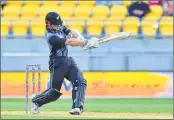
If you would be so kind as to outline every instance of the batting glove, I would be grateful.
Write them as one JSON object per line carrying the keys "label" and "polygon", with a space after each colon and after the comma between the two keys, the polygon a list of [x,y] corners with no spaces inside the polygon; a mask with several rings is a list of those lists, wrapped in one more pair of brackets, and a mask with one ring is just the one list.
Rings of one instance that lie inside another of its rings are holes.
{"label": "batting glove", "polygon": [[97,38],[93,37],[91,39],[86,42],[88,43],[84,46],[84,50],[92,49],[100,47],[99,46],[99,44],[97,40],[99,40]]}

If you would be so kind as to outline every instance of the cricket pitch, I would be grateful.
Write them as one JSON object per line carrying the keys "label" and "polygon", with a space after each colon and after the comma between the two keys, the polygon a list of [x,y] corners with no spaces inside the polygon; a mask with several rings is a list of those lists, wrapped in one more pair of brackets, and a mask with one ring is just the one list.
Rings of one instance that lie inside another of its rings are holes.
{"label": "cricket pitch", "polygon": [[4,115],[13,116],[26,116],[24,117],[34,116],[32,117],[36,116],[40,118],[48,117],[53,118],[51,117],[56,117],[61,119],[65,117],[70,118],[78,119],[83,118],[90,118],[97,119],[101,118],[105,119],[110,118],[133,119],[141,119],[139,118],[144,119],[171,119],[173,118],[171,114],[153,113],[109,113],[93,112],[85,112],[80,115],[71,115],[67,112],[63,111],[52,111],[54,112],[48,111],[41,111],[41,113],[39,114],[30,114],[26,115],[24,111],[1,111],[2,119]]}

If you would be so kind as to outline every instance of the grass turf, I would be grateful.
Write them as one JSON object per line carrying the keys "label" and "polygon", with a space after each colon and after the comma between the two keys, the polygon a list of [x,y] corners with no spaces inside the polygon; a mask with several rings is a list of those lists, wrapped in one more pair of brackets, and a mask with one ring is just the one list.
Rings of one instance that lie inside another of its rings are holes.
{"label": "grass turf", "polygon": [[[172,114],[173,112],[172,103],[173,105],[173,100],[171,99],[142,99],[133,98],[129,99],[86,99],[85,104],[85,112],[90,112],[117,113],[165,113]],[[2,99],[1,100],[1,111],[23,111],[24,113],[25,107],[25,99],[15,99],[6,98]],[[55,111],[68,111],[71,107],[72,102],[71,99],[60,99],[56,101],[46,105],[41,108],[41,111],[50,111],[48,112]],[[8,115],[2,115],[2,118],[12,119],[13,118],[19,119],[20,118],[26,118],[30,119],[31,116],[29,115],[30,116]],[[47,116],[46,116],[32,116],[32,118],[48,118],[46,119],[51,118]],[[56,116],[52,116],[50,117],[54,119],[56,119]],[[64,116],[63,118],[70,118],[65,116]]]}
{"label": "grass turf", "polygon": [[[27,115],[23,116],[19,115],[4,115],[3,114],[2,119],[87,119],[87,117],[82,117],[72,116],[66,117],[67,116],[62,116],[56,117],[58,116],[50,116],[52,117],[48,116],[39,116]],[[101,118],[96,118],[99,119],[103,119]]]}

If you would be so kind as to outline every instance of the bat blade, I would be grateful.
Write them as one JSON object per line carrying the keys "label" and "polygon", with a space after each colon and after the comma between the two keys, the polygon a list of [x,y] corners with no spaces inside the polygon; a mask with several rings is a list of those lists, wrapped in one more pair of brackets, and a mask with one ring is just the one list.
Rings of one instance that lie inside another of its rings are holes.
{"label": "bat blade", "polygon": [[[129,37],[131,33],[129,32],[121,32],[113,34],[100,38],[97,40],[99,44],[100,44],[114,40],[118,40],[128,38]],[[88,50],[88,48],[84,48],[84,50]]]}
{"label": "bat blade", "polygon": [[124,39],[130,36],[131,33],[129,32],[121,32],[114,34],[106,36],[107,37],[100,38],[98,39],[98,43],[101,44],[109,41],[114,40]]}

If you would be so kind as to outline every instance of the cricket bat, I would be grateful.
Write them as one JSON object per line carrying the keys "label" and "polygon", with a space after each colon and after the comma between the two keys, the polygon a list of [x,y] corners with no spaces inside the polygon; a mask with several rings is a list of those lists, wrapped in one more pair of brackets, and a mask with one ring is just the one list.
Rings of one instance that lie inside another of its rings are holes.
{"label": "cricket bat", "polygon": [[[117,33],[105,36],[105,37],[100,38],[97,40],[99,44],[100,44],[114,40],[117,40],[124,39],[129,37],[131,33],[129,32],[121,32]],[[84,50],[88,50],[86,47]]]}
{"label": "cricket bat", "polygon": [[130,36],[131,33],[129,32],[120,32],[118,33],[112,34],[98,39],[98,43],[100,44],[114,40],[117,40],[124,39]]}

